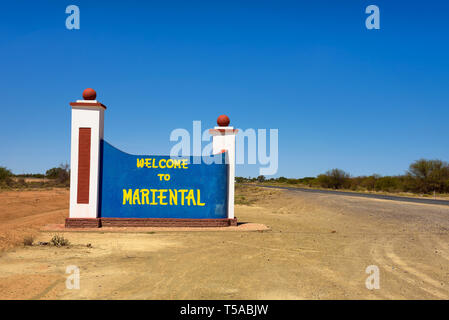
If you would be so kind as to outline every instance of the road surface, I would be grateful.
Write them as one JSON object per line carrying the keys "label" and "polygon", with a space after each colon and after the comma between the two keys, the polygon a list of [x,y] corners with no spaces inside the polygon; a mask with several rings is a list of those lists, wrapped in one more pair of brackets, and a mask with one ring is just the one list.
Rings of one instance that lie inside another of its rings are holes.
{"label": "road surface", "polygon": [[[361,197],[369,198],[386,200],[399,201],[419,203],[439,205],[449,205],[449,200],[441,200],[433,199],[417,198],[397,196],[384,195],[372,194],[361,193],[346,191],[340,191],[317,189],[313,189],[294,187],[273,186],[259,184],[255,185],[259,187],[269,188],[273,188],[289,190],[302,192],[319,193],[338,195],[344,196]],[[249,183],[245,185],[250,185]]]}

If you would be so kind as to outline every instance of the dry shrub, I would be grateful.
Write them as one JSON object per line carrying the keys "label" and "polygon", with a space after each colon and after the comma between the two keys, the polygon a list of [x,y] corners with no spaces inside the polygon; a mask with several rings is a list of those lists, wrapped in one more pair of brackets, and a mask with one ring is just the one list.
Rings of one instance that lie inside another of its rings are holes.
{"label": "dry shrub", "polygon": [[29,236],[25,236],[23,240],[23,245],[26,246],[32,246],[34,242],[34,237],[31,235],[27,235]]}
{"label": "dry shrub", "polygon": [[70,244],[69,240],[64,237],[65,236],[59,235],[54,235],[50,241],[54,246],[59,247],[64,246],[68,246]]}

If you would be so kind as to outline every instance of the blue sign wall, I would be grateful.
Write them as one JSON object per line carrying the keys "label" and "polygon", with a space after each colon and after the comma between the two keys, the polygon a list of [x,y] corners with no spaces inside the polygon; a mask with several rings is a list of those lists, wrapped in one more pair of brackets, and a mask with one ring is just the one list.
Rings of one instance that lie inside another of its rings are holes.
{"label": "blue sign wall", "polygon": [[[228,166],[225,162],[225,154],[211,156],[211,161],[205,161],[201,158],[188,157],[176,159],[172,159],[168,156],[130,155],[119,150],[103,140],[101,144],[100,184],[100,201],[99,216],[107,218],[175,218],[206,219],[227,218],[227,188]],[[213,162],[213,157],[220,157],[220,163]],[[196,164],[195,160],[201,163]]]}

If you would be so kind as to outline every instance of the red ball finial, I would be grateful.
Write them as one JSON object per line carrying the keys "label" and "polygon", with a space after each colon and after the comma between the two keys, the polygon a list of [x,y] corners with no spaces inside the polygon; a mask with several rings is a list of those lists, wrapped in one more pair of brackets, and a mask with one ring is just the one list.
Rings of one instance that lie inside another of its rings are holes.
{"label": "red ball finial", "polygon": [[217,119],[217,124],[222,127],[225,127],[229,126],[230,122],[230,120],[228,116],[224,115],[220,115]]}
{"label": "red ball finial", "polygon": [[83,99],[86,100],[95,100],[96,98],[96,92],[95,90],[91,88],[88,88],[83,91]]}

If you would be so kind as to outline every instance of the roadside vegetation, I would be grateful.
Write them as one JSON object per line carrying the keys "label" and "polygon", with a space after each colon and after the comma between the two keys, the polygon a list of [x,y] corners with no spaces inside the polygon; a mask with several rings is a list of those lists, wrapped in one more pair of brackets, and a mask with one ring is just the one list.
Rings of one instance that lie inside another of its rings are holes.
{"label": "roadside vegetation", "polygon": [[50,241],[51,244],[57,247],[67,246],[71,244],[70,243],[68,239],[67,239],[62,235],[54,235]]}
{"label": "roadside vegetation", "polygon": [[412,163],[403,175],[391,176],[383,176],[375,174],[368,176],[352,176],[347,172],[340,169],[333,169],[321,174],[316,177],[290,178],[282,177],[269,179],[263,176],[252,178],[236,177],[236,183],[254,183],[272,185],[288,185],[301,187],[331,189],[338,190],[347,190],[365,192],[406,193],[425,195],[440,194],[438,195],[449,194],[449,165],[446,161],[421,159]]}
{"label": "roadside vegetation", "polygon": [[70,181],[70,170],[68,164],[62,164],[58,167],[52,168],[47,170],[45,174],[20,174],[16,175],[11,172],[8,168],[4,167],[0,167],[0,189],[19,189],[34,188],[69,187]]}

